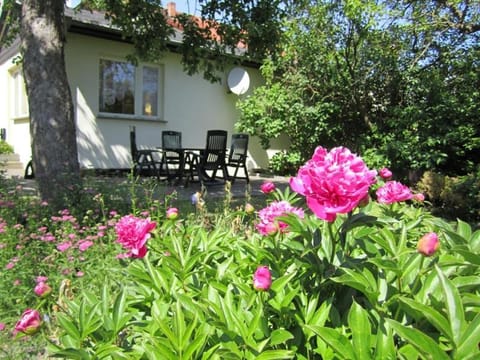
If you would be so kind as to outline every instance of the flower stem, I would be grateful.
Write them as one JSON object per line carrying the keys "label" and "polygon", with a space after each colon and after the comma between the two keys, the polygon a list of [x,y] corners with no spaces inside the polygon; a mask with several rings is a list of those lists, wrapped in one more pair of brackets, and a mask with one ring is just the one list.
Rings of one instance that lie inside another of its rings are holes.
{"label": "flower stem", "polygon": [[332,227],[332,223],[328,222],[327,225],[331,242],[332,249],[331,255],[330,262],[332,265],[335,257],[337,241],[335,240],[337,240],[333,233]]}

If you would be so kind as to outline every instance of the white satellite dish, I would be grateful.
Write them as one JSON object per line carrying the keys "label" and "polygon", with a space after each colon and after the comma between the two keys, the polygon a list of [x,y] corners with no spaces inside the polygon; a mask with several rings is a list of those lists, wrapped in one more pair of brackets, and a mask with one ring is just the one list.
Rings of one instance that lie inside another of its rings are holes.
{"label": "white satellite dish", "polygon": [[247,92],[249,88],[250,83],[250,79],[247,71],[239,67],[235,67],[229,72],[227,80],[228,87],[231,92],[237,95],[241,95]]}

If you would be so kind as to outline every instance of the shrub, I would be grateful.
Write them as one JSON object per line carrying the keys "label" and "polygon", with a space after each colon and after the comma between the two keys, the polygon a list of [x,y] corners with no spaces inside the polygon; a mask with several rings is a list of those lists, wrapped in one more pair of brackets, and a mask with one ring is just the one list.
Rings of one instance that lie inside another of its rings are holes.
{"label": "shrub", "polygon": [[419,190],[425,193],[432,206],[432,212],[437,215],[450,219],[460,218],[475,223],[480,222],[480,172],[473,174],[463,176],[453,177],[431,172],[425,172],[417,186]]}
{"label": "shrub", "polygon": [[13,154],[14,152],[14,150],[12,146],[5,141],[4,140],[0,140],[0,154]]}

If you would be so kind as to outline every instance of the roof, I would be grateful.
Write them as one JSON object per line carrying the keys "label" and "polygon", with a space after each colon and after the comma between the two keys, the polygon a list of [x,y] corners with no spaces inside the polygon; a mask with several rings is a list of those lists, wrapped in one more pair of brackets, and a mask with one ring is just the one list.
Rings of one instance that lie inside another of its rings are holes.
{"label": "roof", "polygon": [[[65,14],[68,31],[115,40],[123,41],[121,30],[113,25],[110,21],[105,18],[105,12],[96,10],[79,10],[66,7]],[[169,36],[169,45],[180,45],[183,40],[182,25],[174,17],[183,14],[176,11],[174,2],[169,2],[165,10],[168,24],[173,28],[173,35]],[[246,45],[243,43],[238,43],[235,51],[235,55],[240,56],[246,53]],[[196,16],[191,17],[196,22],[199,27],[207,27],[207,22]],[[216,34],[215,30],[210,29],[213,38],[220,41],[220,36]]]}
{"label": "roof", "polygon": [[[105,12],[96,10],[73,9],[65,6],[65,22],[67,31],[86,35],[118,41],[130,42],[123,37],[120,29],[112,24],[110,20],[106,19]],[[179,22],[175,20],[175,16],[182,14],[177,12],[175,8],[175,3],[170,2],[164,10],[168,17],[168,23],[173,27],[173,32],[169,39],[169,46],[172,50],[181,45],[183,38],[182,26]],[[8,48],[0,48],[0,64],[18,51],[19,42],[17,38]],[[234,50],[235,56],[241,56],[245,54],[246,50],[246,45],[240,42]],[[193,20],[201,27],[206,26],[206,22],[198,17],[192,16]],[[214,39],[220,40],[220,36],[217,35],[214,30],[210,30]],[[245,61],[246,65],[257,67],[259,64],[249,61]]]}

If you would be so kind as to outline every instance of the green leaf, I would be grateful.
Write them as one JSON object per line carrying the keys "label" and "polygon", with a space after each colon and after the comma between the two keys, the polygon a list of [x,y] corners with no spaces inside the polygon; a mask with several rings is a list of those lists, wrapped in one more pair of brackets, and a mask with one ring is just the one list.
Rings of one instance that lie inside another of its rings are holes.
{"label": "green leaf", "polygon": [[270,338],[270,345],[273,346],[280,344],[282,344],[289,340],[294,338],[293,334],[288,331],[284,329],[276,329],[271,333]]}
{"label": "green leaf", "polygon": [[440,333],[448,338],[453,342],[453,334],[452,334],[449,322],[442,314],[431,307],[411,299],[403,297],[399,297],[399,301],[406,305],[407,309],[413,309],[418,313],[412,314],[415,318],[419,313],[422,318],[426,318]]}
{"label": "green leaf", "polygon": [[478,276],[460,276],[451,280],[455,287],[462,290],[467,290],[471,288],[477,289],[480,285],[480,277]]}
{"label": "green leaf", "polygon": [[470,248],[471,248],[473,252],[477,253],[480,252],[480,230],[476,230],[473,234],[470,239]]}
{"label": "green leaf", "polygon": [[264,303],[260,302],[257,307],[256,307],[252,310],[255,311],[253,319],[249,322],[247,335],[249,338],[253,336],[253,334],[257,331],[260,326],[259,325],[261,320],[264,315],[263,304]]}
{"label": "green leaf", "polygon": [[[175,309],[174,318],[175,329],[174,330],[177,336],[178,346],[178,351],[182,353],[186,344],[188,344],[191,333],[194,329],[192,326],[187,332],[186,325],[183,310],[181,306],[180,301],[177,301],[175,305],[176,305]],[[197,320],[195,316],[194,321],[195,325]]]}
{"label": "green leaf", "polygon": [[472,230],[470,225],[466,222],[463,221],[459,219],[457,221],[457,233],[461,236],[466,240],[470,240],[472,234]]}
{"label": "green leaf", "polygon": [[263,352],[256,357],[255,360],[267,360],[286,359],[290,359],[294,358],[295,354],[293,351],[287,350],[268,350],[264,352]]}
{"label": "green leaf", "polygon": [[312,325],[305,325],[306,328],[312,331],[317,335],[331,347],[337,355],[338,354],[341,358],[348,359],[354,359],[356,358],[354,349],[348,338],[338,332],[334,329],[323,327],[316,326]]}
{"label": "green leaf", "polygon": [[396,359],[395,350],[394,338],[392,335],[392,331],[390,326],[382,320],[377,329],[376,344],[375,349],[375,353],[374,359],[377,360]]}
{"label": "green leaf", "polygon": [[298,274],[295,272],[291,272],[293,273],[288,274],[276,279],[276,280],[272,282],[271,289],[272,290],[277,293],[284,289],[284,288],[287,284],[291,282],[291,280]]}
{"label": "green leaf", "polygon": [[68,318],[67,317],[66,315],[59,313],[57,316],[57,320],[59,324],[66,332],[78,345],[78,347],[80,347],[81,339],[79,330],[72,320]]}
{"label": "green leaf", "polygon": [[159,327],[161,331],[166,337],[169,341],[171,345],[172,348],[176,350],[179,349],[179,339],[177,335],[173,332],[172,331],[164,320],[158,320],[160,321],[156,321],[157,326]]}
{"label": "green leaf", "polygon": [[340,230],[345,233],[352,230],[353,228],[361,226],[370,226],[376,224],[377,220],[377,217],[369,215],[364,214],[366,213],[361,212],[348,217],[342,225]]}
{"label": "green leaf", "polygon": [[465,249],[461,249],[453,248],[452,251],[454,253],[460,255],[468,262],[476,266],[480,266],[480,255],[478,255],[470,251]]}
{"label": "green leaf", "polygon": [[[194,358],[192,355],[195,353],[200,353],[204,347],[206,343],[208,336],[203,325],[197,326],[197,320],[196,322],[197,317],[195,317],[194,321],[188,326],[187,330],[188,334],[188,338],[184,334],[184,343],[188,344],[185,348],[183,352],[183,358],[188,359]],[[194,333],[193,340],[192,337],[193,332]],[[185,341],[188,339],[189,341]]]}
{"label": "green leaf", "polygon": [[459,341],[455,355],[455,359],[462,360],[473,354],[479,354],[480,334],[480,312],[468,325],[465,330],[460,337]]}
{"label": "green leaf", "polygon": [[112,313],[114,332],[116,335],[122,329],[128,320],[129,316],[125,316],[126,302],[126,296],[125,291],[126,290],[122,289],[116,298],[114,304]]}
{"label": "green leaf", "polygon": [[444,274],[437,264],[435,264],[435,269],[439,278],[443,292],[447,313],[450,323],[451,333],[452,333],[455,345],[458,346],[460,339],[460,337],[463,332],[465,324],[464,311],[462,302],[458,291],[450,280],[446,278]]}
{"label": "green leaf", "polygon": [[339,276],[331,279],[336,282],[344,284],[360,291],[367,297],[371,304],[376,304],[378,296],[378,292],[377,285],[373,276],[369,270],[365,268],[360,271],[357,269],[342,268],[343,274]]}
{"label": "green leaf", "polygon": [[98,346],[95,350],[95,354],[97,355],[98,359],[130,359],[133,357],[130,355],[128,355],[123,352],[123,349],[115,345],[106,343]]}
{"label": "green leaf", "polygon": [[56,358],[60,358],[78,360],[91,360],[92,357],[85,350],[79,349],[72,349],[68,348],[70,349],[65,349],[54,353],[52,356]]}
{"label": "green leaf", "polygon": [[348,323],[351,329],[352,333],[352,340],[354,349],[358,359],[364,359],[371,358],[370,346],[371,340],[371,329],[370,322],[367,311],[362,308],[359,304],[354,301],[350,309],[348,316]]}
{"label": "green leaf", "polygon": [[417,329],[408,327],[401,324],[391,319],[385,319],[398,335],[407,341],[412,345],[422,354],[427,358],[431,359],[440,360],[449,360],[449,357],[440,347],[434,340],[426,335],[421,331]]}

